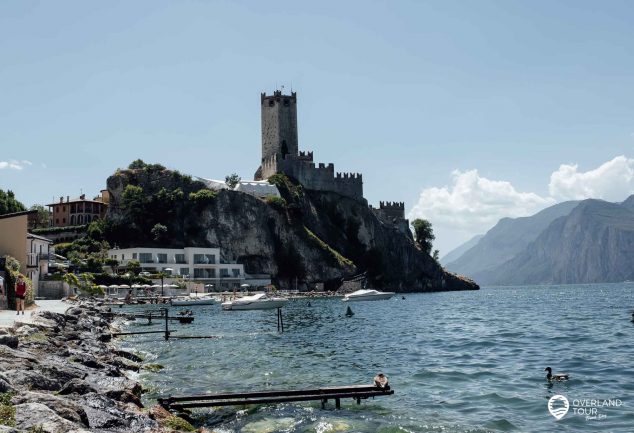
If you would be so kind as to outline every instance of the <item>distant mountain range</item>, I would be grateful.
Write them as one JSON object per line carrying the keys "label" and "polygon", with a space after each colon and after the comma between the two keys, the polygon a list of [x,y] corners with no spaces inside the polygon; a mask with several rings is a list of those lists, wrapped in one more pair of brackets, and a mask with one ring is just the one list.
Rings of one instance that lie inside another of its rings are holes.
{"label": "distant mountain range", "polygon": [[460,257],[467,251],[477,244],[484,236],[483,233],[475,236],[468,241],[464,243],[458,247],[452,250],[444,256],[439,260],[443,266],[456,260]]}
{"label": "distant mountain range", "polygon": [[[472,278],[481,285],[589,283],[602,282],[616,282],[634,279],[634,194],[622,203],[611,203],[594,199],[564,202],[548,208],[530,217],[502,219],[478,241],[452,261],[443,261],[446,269]],[[462,246],[472,243],[473,239]]]}

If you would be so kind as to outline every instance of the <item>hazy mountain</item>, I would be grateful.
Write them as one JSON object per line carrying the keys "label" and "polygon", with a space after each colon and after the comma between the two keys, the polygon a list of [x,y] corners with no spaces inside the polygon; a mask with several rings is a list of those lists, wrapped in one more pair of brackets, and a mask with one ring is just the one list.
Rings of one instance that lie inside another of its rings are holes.
{"label": "hazy mountain", "polygon": [[533,241],[554,221],[558,218],[569,214],[579,203],[578,201],[570,201],[557,204],[543,210],[532,216],[517,218],[503,218],[479,240],[476,245],[466,251],[457,259],[444,265],[446,269],[459,274],[465,275],[480,281],[488,280],[487,272],[514,257]]}
{"label": "hazy mountain", "polygon": [[467,251],[476,245],[484,236],[482,233],[473,237],[469,240],[458,247],[452,250],[441,258],[440,262],[443,266],[456,260],[460,257]]}
{"label": "hazy mountain", "polygon": [[477,279],[478,283],[491,284],[585,283],[608,282],[617,282],[634,279],[634,195],[622,203],[611,203],[599,200],[585,200],[579,203],[569,215],[561,217],[552,222],[533,242],[509,260]]}

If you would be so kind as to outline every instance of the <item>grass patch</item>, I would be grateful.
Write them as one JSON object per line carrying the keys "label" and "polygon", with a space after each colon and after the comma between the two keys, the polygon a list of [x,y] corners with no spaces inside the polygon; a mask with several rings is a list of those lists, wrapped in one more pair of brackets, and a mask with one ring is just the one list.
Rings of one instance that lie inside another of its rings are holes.
{"label": "grass patch", "polygon": [[342,255],[327,244],[317,236],[310,230],[305,226],[304,227],[305,231],[310,239],[315,243],[318,247],[327,252],[337,261],[340,266],[354,266],[353,262]]}
{"label": "grass patch", "polygon": [[197,430],[190,423],[183,419],[179,417],[175,416],[171,416],[165,420],[164,425],[169,428],[175,430],[193,432]]}
{"label": "grass patch", "polygon": [[163,365],[159,364],[154,364],[150,363],[152,364],[146,364],[141,366],[142,369],[145,370],[152,372],[157,372],[163,369],[164,367]]}
{"label": "grass patch", "polygon": [[13,394],[9,392],[7,393],[0,393],[0,425],[11,427],[15,427],[15,409],[11,401]]}
{"label": "grass patch", "polygon": [[42,343],[44,343],[48,341],[47,337],[44,333],[40,332],[36,332],[25,337],[25,342]]}

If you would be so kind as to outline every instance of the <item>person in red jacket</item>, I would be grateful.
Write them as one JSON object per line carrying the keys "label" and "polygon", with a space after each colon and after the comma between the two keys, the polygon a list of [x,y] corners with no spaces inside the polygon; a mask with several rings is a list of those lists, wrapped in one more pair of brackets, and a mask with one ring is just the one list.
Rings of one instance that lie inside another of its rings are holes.
{"label": "person in red jacket", "polygon": [[24,301],[26,294],[26,283],[22,275],[19,275],[18,280],[15,286],[16,302],[16,306],[17,316],[22,310],[22,315],[24,315]]}

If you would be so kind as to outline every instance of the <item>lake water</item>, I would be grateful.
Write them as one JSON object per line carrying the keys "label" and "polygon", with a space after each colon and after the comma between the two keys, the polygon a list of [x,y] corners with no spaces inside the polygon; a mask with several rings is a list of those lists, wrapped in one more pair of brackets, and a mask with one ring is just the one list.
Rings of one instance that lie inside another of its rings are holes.
{"label": "lake water", "polygon": [[[286,389],[371,383],[375,373],[385,372],[396,394],[363,401],[359,406],[352,400],[342,400],[342,409],[336,411],[332,401],[322,410],[319,402],[201,411],[199,421],[219,432],[365,432],[374,433],[403,432],[630,432],[634,431],[634,323],[630,322],[634,304],[634,284],[584,285],[485,288],[479,291],[409,294],[386,301],[349,303],[355,314],[351,319],[344,316],[347,304],[338,299],[292,301],[283,309],[285,333],[276,332],[276,311],[221,311],[220,305],[195,307],[195,322],[190,325],[173,324],[179,335],[216,335],[214,340],[163,340],[161,335],[128,337],[118,344],[144,353],[147,361],[166,366],[158,373],[143,372],[138,377],[149,392],[143,399],[149,405],[160,395]],[[554,394],[567,397],[570,411],[558,421],[548,412],[547,403]],[[572,375],[568,382],[548,384],[544,367]],[[147,325],[131,322],[127,330],[148,330]],[[589,406],[594,399],[601,404],[608,398],[614,406]]]}

